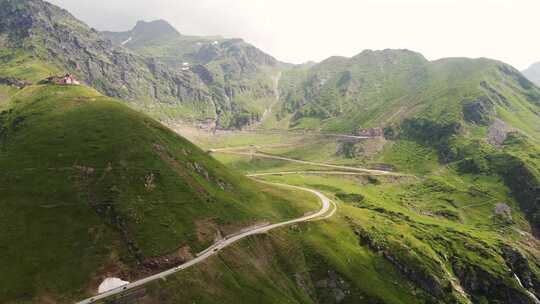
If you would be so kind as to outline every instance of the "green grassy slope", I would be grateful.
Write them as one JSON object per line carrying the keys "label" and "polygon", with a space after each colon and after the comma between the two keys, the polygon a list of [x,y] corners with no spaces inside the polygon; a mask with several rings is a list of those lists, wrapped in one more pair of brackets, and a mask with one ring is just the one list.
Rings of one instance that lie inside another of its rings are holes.
{"label": "green grassy slope", "polygon": [[[378,52],[365,52],[351,59],[334,57],[312,67],[299,67],[285,72],[280,84],[283,107],[276,117],[292,118],[289,128],[355,133],[359,128],[380,127],[385,137],[362,141],[290,135],[284,146],[271,146],[273,139],[265,134],[238,134],[216,140],[199,141],[206,145],[254,146],[244,149],[292,158],[352,166],[383,167],[411,174],[416,178],[393,178],[343,177],[320,174],[276,176],[270,179],[324,190],[341,202],[338,218],[330,225],[320,224],[302,234],[302,250],[316,253],[319,259],[305,264],[305,272],[315,271],[323,260],[327,271],[335,271],[347,284],[335,287],[331,293],[339,290],[348,295],[343,301],[353,303],[412,303],[534,303],[527,291],[538,296],[540,243],[538,242],[540,189],[539,168],[539,147],[540,91],[517,71],[504,63],[486,59],[451,58],[430,62],[414,52],[389,50]],[[323,170],[323,168],[235,155],[217,155],[228,166],[247,172],[302,170]],[[382,263],[397,272],[395,283],[378,280],[378,273],[367,270]],[[307,300],[289,300],[298,303],[335,302],[312,290]],[[405,295],[392,300],[389,290],[397,290],[404,293],[413,292],[414,300],[407,300]],[[286,290],[294,290],[304,285],[297,281]],[[296,273],[294,267],[284,266],[287,273]],[[521,288],[514,274],[525,284]],[[344,261],[357,260],[352,266]],[[369,253],[381,258],[370,259]]]}
{"label": "green grassy slope", "polygon": [[[537,148],[540,138],[540,90],[515,69],[501,62],[485,59],[450,58],[429,62],[419,54],[404,50],[385,50],[381,51],[366,51],[352,58],[331,58],[311,68],[306,72],[292,80],[295,84],[285,87],[284,111],[294,113],[294,124],[300,125],[307,120],[317,120],[316,127],[328,130],[355,133],[361,128],[381,128],[388,143],[380,154],[367,161],[386,163],[400,170],[424,174],[437,169],[441,165],[452,165],[458,167],[458,174],[497,175],[502,177],[535,228],[539,227],[537,222],[538,174]],[[521,186],[524,182],[517,176],[526,176],[526,186]],[[363,148],[361,144],[348,148],[352,150]],[[436,161],[426,162],[426,157]]]}
{"label": "green grassy slope", "polygon": [[[340,203],[337,218],[329,222],[308,226],[299,235],[295,229],[280,240],[301,240],[301,255],[315,254],[318,258],[304,264],[304,271],[280,263],[292,281],[300,273],[308,273],[314,285],[323,285],[314,273],[321,267],[327,272],[335,272],[346,284],[322,288],[322,294],[306,291],[308,300],[289,300],[294,303],[334,303],[334,300],[322,300],[324,292],[334,295],[340,291],[346,294],[344,303],[438,303],[432,296],[445,303],[525,303],[534,303],[517,282],[512,274],[535,283],[540,278],[538,268],[540,244],[534,236],[534,228],[520,202],[506,182],[505,174],[489,173],[463,173],[459,162],[446,165],[439,164],[436,150],[419,144],[400,140],[390,144],[389,149],[384,151],[376,161],[394,165],[402,170],[417,174],[415,178],[348,177],[320,174],[288,175],[271,177],[270,180],[301,185],[324,191]],[[260,171],[299,170],[293,166],[262,159],[226,155],[218,157],[229,165],[249,172]],[[296,154],[301,157],[302,148],[291,146],[280,150],[268,149],[279,155]],[[526,288],[538,295],[537,285],[525,283]],[[297,281],[288,287],[293,290],[305,285]],[[349,159],[350,165],[360,164],[361,159]],[[339,163],[338,159],[329,158],[326,162]],[[312,166],[300,170],[322,170]],[[391,292],[402,293],[393,299]],[[314,153],[303,153],[307,159]],[[391,270],[397,274],[385,276]],[[395,279],[386,282],[387,276]]]}
{"label": "green grassy slope", "polygon": [[[317,128],[348,132],[356,132],[358,128],[381,127],[400,123],[407,118],[420,117],[438,120],[442,123],[450,123],[464,120],[469,105],[481,97],[489,99],[488,111],[495,107],[500,117],[504,120],[504,113],[500,108],[518,115],[531,111],[531,106],[539,103],[540,91],[536,88],[517,71],[506,64],[487,59],[478,59],[452,58],[429,62],[419,54],[405,50],[385,50],[383,51],[365,51],[352,58],[331,58],[300,73],[296,70],[286,72],[284,78],[288,81],[281,84],[284,102],[283,111],[294,114],[292,127],[306,120],[318,120]],[[529,118],[519,117],[530,123],[534,117]]]}
{"label": "green grassy slope", "polygon": [[227,234],[255,223],[293,218],[317,208],[318,202],[311,195],[260,185],[230,171],[189,142],[150,118],[133,110],[86,87],[53,86],[31,86],[14,93],[0,113],[0,185],[2,212],[0,216],[0,254],[3,258],[0,262],[0,302],[9,303],[59,302],[64,303],[93,293],[100,279],[107,275],[117,275],[130,280],[173,265],[213,243],[216,233]]}

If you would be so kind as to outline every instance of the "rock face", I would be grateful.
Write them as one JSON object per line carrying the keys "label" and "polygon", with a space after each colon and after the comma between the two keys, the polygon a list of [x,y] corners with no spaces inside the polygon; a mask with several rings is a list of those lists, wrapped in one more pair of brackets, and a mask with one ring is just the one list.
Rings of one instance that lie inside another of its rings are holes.
{"label": "rock face", "polygon": [[454,272],[459,279],[461,284],[467,293],[472,294],[486,295],[489,294],[490,298],[501,303],[530,304],[534,303],[532,299],[524,292],[516,288],[510,288],[499,279],[482,269],[470,264],[466,265],[458,263],[453,263],[452,267]]}
{"label": "rock face", "polygon": [[512,221],[512,211],[510,207],[507,204],[503,203],[497,203],[494,209],[494,211],[495,215],[500,217],[506,220],[511,221]]}
{"label": "rock face", "polygon": [[466,121],[478,124],[485,125],[489,124],[493,118],[494,115],[496,115],[493,102],[486,96],[482,96],[472,101],[466,101],[463,106],[463,111],[464,117]]}
{"label": "rock face", "polygon": [[13,78],[4,78],[0,77],[0,85],[5,85],[15,87],[20,89],[32,84],[31,82],[24,80]]}
{"label": "rock face", "polygon": [[540,296],[540,279],[532,270],[527,259],[524,254],[510,246],[504,246],[503,249],[503,255],[505,259],[507,264],[519,279],[522,286],[527,289],[533,289],[536,296]]}
{"label": "rock face", "polygon": [[151,22],[139,21],[131,31],[118,33],[106,31],[102,32],[105,37],[109,39],[115,44],[123,44],[121,45],[131,44],[131,45],[139,43],[141,41],[156,39],[157,37],[162,38],[174,38],[180,35],[180,34],[177,30],[164,20],[157,20]]}
{"label": "rock face", "polygon": [[509,132],[515,132],[516,130],[512,128],[507,124],[503,121],[499,119],[495,119],[488,129],[488,142],[493,145],[496,146],[501,146],[504,142],[508,136]]}
{"label": "rock face", "polygon": [[315,287],[318,289],[323,289],[327,294],[331,295],[330,297],[333,303],[342,303],[350,292],[349,290],[350,288],[346,281],[333,271],[328,271],[326,278],[315,282]]}
{"label": "rock face", "polygon": [[131,32],[118,34],[100,33],[78,20],[65,10],[40,0],[26,0],[22,1],[2,0],[0,4],[0,34],[12,50],[22,50],[67,72],[74,73],[77,77],[106,95],[125,99],[142,108],[150,108],[157,116],[175,119],[191,117],[197,120],[214,119],[222,127],[236,127],[245,121],[236,118],[251,112],[237,102],[240,97],[250,96],[254,99],[273,96],[271,83],[246,80],[258,73],[264,66],[277,67],[277,60],[241,40],[227,40],[202,44],[192,52],[192,45],[180,45],[173,52],[189,54],[184,57],[190,60],[190,65],[181,69],[184,59],[168,60],[146,53],[138,54],[127,49],[132,44],[141,47],[160,39],[169,40],[182,37],[174,28],[164,21],[150,22],[139,22]]}
{"label": "rock face", "polygon": [[160,20],[151,22],[139,22],[132,30],[125,32],[102,32],[104,36],[109,38],[116,46],[123,46],[138,54],[155,59],[166,64],[169,68],[193,75],[215,96],[215,109],[219,127],[240,127],[257,122],[262,116],[262,111],[253,111],[253,107],[244,107],[237,101],[247,99],[256,104],[258,100],[271,99],[276,97],[271,75],[277,72],[281,64],[274,58],[240,39],[224,39],[220,37],[201,37],[185,36],[181,34],[165,21]]}
{"label": "rock face", "polygon": [[360,228],[356,228],[355,233],[358,238],[360,245],[369,247],[371,250],[380,254],[389,262],[396,267],[397,270],[419,287],[434,297],[443,298],[448,291],[449,285],[447,281],[442,280],[428,271],[420,265],[416,265],[412,263],[398,253],[387,245],[376,240],[367,230]]}
{"label": "rock face", "polygon": [[369,128],[365,129],[361,129],[358,131],[358,135],[360,136],[373,137],[383,137],[384,135],[383,129],[381,128]]}

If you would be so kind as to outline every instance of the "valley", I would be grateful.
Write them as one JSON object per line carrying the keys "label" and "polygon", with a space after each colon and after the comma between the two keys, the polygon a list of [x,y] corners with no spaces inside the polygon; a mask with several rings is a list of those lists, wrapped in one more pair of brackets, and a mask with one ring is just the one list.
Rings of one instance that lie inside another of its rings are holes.
{"label": "valley", "polygon": [[[0,302],[9,304],[50,303],[156,304],[191,303],[403,304],[476,303],[538,304],[540,296],[540,91],[535,76],[535,65],[522,73],[505,62],[486,58],[445,58],[430,61],[420,53],[404,49],[365,50],[351,57],[334,56],[316,63],[287,64],[241,39],[183,34],[165,20],[139,21],[128,31],[97,31],[62,8],[41,0],[0,0],[0,235]],[[103,292],[99,285],[112,278],[114,288]]]}

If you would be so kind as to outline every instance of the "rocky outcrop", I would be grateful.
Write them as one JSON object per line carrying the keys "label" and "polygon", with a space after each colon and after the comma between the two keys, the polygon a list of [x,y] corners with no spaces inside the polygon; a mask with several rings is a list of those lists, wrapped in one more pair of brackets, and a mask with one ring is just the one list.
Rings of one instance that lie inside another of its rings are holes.
{"label": "rocky outcrop", "polygon": [[495,171],[502,177],[506,185],[512,192],[513,197],[518,201],[521,211],[525,214],[531,225],[535,234],[538,235],[540,230],[540,179],[530,165],[522,159],[513,155],[507,154],[500,154],[490,157],[490,162]]}
{"label": "rocky outcrop", "polygon": [[327,271],[327,277],[316,282],[315,283],[315,287],[318,289],[323,289],[331,298],[331,302],[336,304],[342,303],[350,292],[350,288],[349,284],[334,271]]}
{"label": "rocky outcrop", "polygon": [[463,112],[464,118],[467,122],[471,122],[477,124],[484,125],[488,125],[493,119],[496,114],[493,102],[486,96],[482,96],[472,101],[465,101],[463,105]]}
{"label": "rocky outcrop", "polygon": [[[538,279],[524,255],[508,246],[501,247],[503,254],[501,258],[499,248],[490,248],[489,245],[472,236],[457,232],[444,236],[438,235],[432,237],[425,235],[419,236],[421,241],[429,241],[430,246],[436,250],[439,258],[427,255],[410,245],[406,245],[385,236],[381,231],[364,228],[350,222],[351,227],[358,238],[360,246],[365,246],[388,261],[404,276],[420,288],[442,303],[462,303],[461,299],[467,298],[474,303],[482,303],[486,301],[490,303],[513,303],[524,304],[535,303],[534,297],[525,288],[537,295],[538,290],[536,288]],[[494,268],[475,259],[463,255],[461,251],[463,246],[479,255],[482,259],[506,260],[508,266],[516,275],[519,279],[523,278],[523,289],[504,265],[500,268]],[[410,222],[412,219],[402,219]]]}
{"label": "rocky outcrop", "polygon": [[497,218],[506,223],[513,223],[512,215],[512,211],[510,207],[507,204],[503,203],[497,203],[494,209],[494,213],[496,217]]}
{"label": "rocky outcrop", "polygon": [[495,119],[488,129],[488,142],[493,145],[498,147],[502,145],[510,132],[515,132],[516,130],[503,121],[499,119]]}
{"label": "rocky outcrop", "polygon": [[32,82],[25,80],[13,78],[4,78],[0,77],[0,85],[5,85],[14,87],[20,89],[33,84],[32,83]]}
{"label": "rocky outcrop", "polygon": [[412,118],[406,119],[402,122],[399,138],[413,140],[424,145],[432,147],[437,150],[441,162],[446,163],[457,160],[459,157],[458,152],[452,147],[451,142],[452,138],[460,133],[462,129],[461,123],[457,122],[447,122],[424,118]]}
{"label": "rocky outcrop", "polygon": [[509,284],[505,284],[503,279],[492,274],[477,265],[465,264],[454,258],[451,261],[453,271],[458,278],[462,287],[464,288],[467,293],[473,297],[473,302],[478,302],[483,298],[487,298],[496,303],[530,304],[535,303],[528,294],[515,286],[509,286]]}
{"label": "rocky outcrop", "polygon": [[368,128],[366,129],[361,129],[357,131],[358,136],[375,137],[383,137],[384,135],[383,129],[381,128]]}
{"label": "rocky outcrop", "polygon": [[521,285],[526,289],[532,291],[536,297],[540,297],[540,278],[537,273],[534,272],[529,264],[529,260],[523,253],[509,245],[504,245],[502,249],[503,256],[508,266],[514,273],[519,280]]}
{"label": "rocky outcrop", "polygon": [[436,298],[443,298],[451,292],[449,282],[442,280],[429,272],[419,264],[413,263],[411,259],[415,259],[412,255],[408,258],[401,255],[402,254],[406,254],[405,251],[398,253],[397,248],[392,248],[388,245],[373,238],[369,232],[361,228],[358,227],[353,230],[359,239],[361,245],[366,246],[375,252],[379,253],[397,269],[400,273],[413,282],[419,287],[431,295]]}

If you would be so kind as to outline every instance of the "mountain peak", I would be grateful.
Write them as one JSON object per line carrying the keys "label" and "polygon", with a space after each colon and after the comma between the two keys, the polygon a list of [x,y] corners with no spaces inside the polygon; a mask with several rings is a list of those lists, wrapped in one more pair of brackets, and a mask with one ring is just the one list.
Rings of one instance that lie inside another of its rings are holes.
{"label": "mountain peak", "polygon": [[408,58],[423,61],[427,61],[423,55],[417,52],[412,51],[407,49],[386,49],[382,50],[364,50],[359,54],[353,57],[353,59],[366,58],[375,58],[387,60],[395,60]]}
{"label": "mountain peak", "polygon": [[155,37],[160,36],[179,36],[180,34],[170,23],[164,20],[160,19],[159,20],[149,21],[149,22],[141,20],[137,22],[135,26],[132,30],[132,34],[139,35],[151,35]]}

